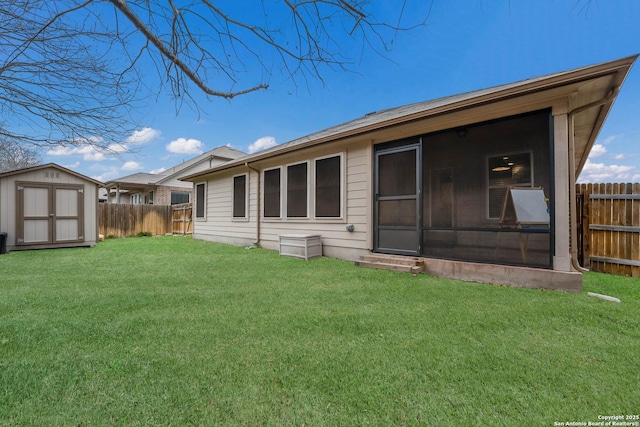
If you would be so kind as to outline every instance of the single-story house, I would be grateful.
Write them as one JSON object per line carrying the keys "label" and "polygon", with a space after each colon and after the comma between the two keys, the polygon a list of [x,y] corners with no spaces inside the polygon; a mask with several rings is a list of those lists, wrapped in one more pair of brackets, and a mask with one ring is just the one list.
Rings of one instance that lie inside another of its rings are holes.
{"label": "single-story house", "polygon": [[98,190],[103,184],[98,181],[53,163],[7,172],[0,174],[0,232],[7,233],[6,244],[9,251],[13,250],[89,246],[94,246],[98,241]]}
{"label": "single-story house", "polygon": [[247,154],[227,146],[220,146],[182,163],[157,174],[145,173],[137,173],[105,182],[106,195],[102,195],[107,203],[155,204],[164,205],[171,205],[191,202],[192,185],[178,179],[183,176],[209,169]]}
{"label": "single-story house", "polygon": [[517,286],[581,291],[583,270],[577,263],[574,216],[575,182],[627,74],[638,56],[630,57],[448,97],[370,113],[358,119],[180,178],[193,183],[195,190],[194,238],[241,245],[258,244],[264,248],[278,249],[280,235],[320,235],[324,255],[352,261],[371,252],[424,257],[427,272],[439,276]]}

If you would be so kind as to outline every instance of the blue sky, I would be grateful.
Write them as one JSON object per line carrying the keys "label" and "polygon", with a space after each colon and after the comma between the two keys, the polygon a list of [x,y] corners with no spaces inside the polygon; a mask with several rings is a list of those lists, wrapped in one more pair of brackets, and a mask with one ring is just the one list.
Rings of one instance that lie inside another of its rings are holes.
{"label": "blue sky", "polygon": [[[396,35],[391,51],[382,56],[370,51],[356,52],[350,67],[353,72],[325,70],[323,83],[315,80],[295,82],[275,74],[268,78],[269,89],[241,96],[232,100],[208,99],[194,91],[201,108],[199,112],[184,105],[177,114],[175,104],[166,93],[152,99],[145,108],[136,111],[139,127],[122,143],[136,153],[123,153],[118,156],[97,152],[89,147],[63,148],[48,151],[44,162],[54,162],[101,181],[106,181],[138,172],[156,173],[218,146],[227,145],[246,152],[285,142],[362,116],[370,112],[474,90],[620,58],[640,53],[640,0],[592,0],[587,10],[574,0],[457,0],[435,0],[426,26]],[[601,132],[580,180],[584,182],[640,182],[640,65],[636,64],[631,71]],[[414,1],[415,10],[406,10],[406,16],[426,13],[426,2]],[[378,12],[384,13],[385,2],[379,1]]]}

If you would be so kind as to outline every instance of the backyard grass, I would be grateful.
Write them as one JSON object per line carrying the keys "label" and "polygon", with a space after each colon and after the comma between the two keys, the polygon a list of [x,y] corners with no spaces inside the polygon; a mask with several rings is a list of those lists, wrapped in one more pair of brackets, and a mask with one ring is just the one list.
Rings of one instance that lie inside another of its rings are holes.
{"label": "backyard grass", "polygon": [[[552,426],[556,423],[599,421],[599,416],[640,414],[640,280],[593,273],[585,275],[585,292],[581,294],[511,288],[359,268],[348,262],[325,258],[308,261],[282,257],[273,251],[227,246],[180,237],[110,239],[90,249],[64,249],[16,252],[0,256],[0,425],[23,426],[117,425],[344,426],[359,425]],[[620,304],[587,296],[587,290],[621,298]]]}

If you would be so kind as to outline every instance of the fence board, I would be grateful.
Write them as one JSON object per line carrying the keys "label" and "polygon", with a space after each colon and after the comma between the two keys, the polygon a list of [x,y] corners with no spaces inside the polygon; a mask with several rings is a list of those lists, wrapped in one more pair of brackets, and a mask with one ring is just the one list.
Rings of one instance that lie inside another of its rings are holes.
{"label": "fence board", "polygon": [[174,211],[177,206],[180,212],[188,212],[189,218],[184,223],[189,226],[179,230],[181,234],[191,234],[191,204],[177,205],[172,206],[168,205],[124,204],[100,203],[98,210],[99,233],[105,236],[122,237],[134,236],[142,232],[147,232],[153,235],[159,235],[170,234],[174,232]]}
{"label": "fence board", "polygon": [[579,229],[582,233],[582,238],[578,239],[580,258],[592,271],[596,271],[621,275],[640,277],[640,184],[619,183],[613,184],[577,184],[576,191],[580,211],[577,216]]}

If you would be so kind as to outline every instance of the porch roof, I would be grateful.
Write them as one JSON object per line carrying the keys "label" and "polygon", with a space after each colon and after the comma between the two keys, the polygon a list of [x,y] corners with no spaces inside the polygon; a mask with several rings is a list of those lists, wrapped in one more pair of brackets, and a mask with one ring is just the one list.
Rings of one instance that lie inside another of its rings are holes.
{"label": "porch roof", "polygon": [[634,55],[625,58],[524,80],[512,83],[374,112],[359,118],[256,153],[237,158],[222,165],[180,178],[180,180],[194,182],[204,176],[305,148],[348,138],[410,123],[419,120],[454,113],[497,102],[557,89],[566,89],[566,96],[573,94],[571,110],[587,105],[608,95],[612,95],[612,101],[602,106],[576,114],[575,131],[575,150],[576,178],[583,166],[617,94],[617,90],[622,84],[638,55]]}

